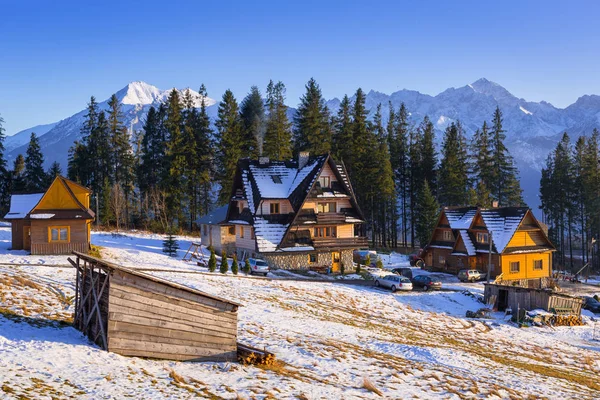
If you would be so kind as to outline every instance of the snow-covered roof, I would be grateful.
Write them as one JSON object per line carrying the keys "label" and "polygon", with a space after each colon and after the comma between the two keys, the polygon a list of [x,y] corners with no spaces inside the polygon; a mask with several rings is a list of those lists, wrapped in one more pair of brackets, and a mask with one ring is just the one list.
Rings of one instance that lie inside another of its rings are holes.
{"label": "snow-covered roof", "polygon": [[4,219],[21,219],[26,217],[31,211],[39,202],[45,193],[37,193],[33,194],[11,195],[10,211],[4,216]]}
{"label": "snow-covered roof", "polygon": [[497,253],[502,253],[510,241],[527,212],[529,208],[505,207],[504,208],[481,210],[480,213],[487,228],[492,234],[492,242]]}
{"label": "snow-covered roof", "polygon": [[477,212],[477,207],[465,207],[463,208],[451,208],[444,210],[447,218],[449,222],[451,229],[465,230],[470,228],[473,219]]}
{"label": "snow-covered roof", "polygon": [[256,241],[259,252],[272,252],[276,251],[278,245],[282,241],[288,226],[288,224],[269,223],[266,219],[259,217],[254,217],[254,228]]}
{"label": "snow-covered roof", "polygon": [[460,237],[462,238],[465,247],[467,251],[467,255],[470,256],[475,256],[476,254],[476,249],[467,231],[468,230],[459,230]]}
{"label": "snow-covered roof", "polygon": [[205,224],[210,225],[214,225],[223,222],[226,218],[228,207],[228,205],[225,205],[216,209],[201,217],[196,220],[197,225]]}

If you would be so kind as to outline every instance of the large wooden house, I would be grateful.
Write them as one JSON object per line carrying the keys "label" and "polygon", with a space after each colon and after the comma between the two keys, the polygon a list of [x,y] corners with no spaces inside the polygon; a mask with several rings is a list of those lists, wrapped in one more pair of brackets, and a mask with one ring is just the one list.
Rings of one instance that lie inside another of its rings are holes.
{"label": "large wooden house", "polygon": [[456,272],[462,269],[477,269],[487,273],[491,253],[491,277],[501,276],[499,280],[504,283],[526,286],[544,287],[552,273],[552,252],[556,250],[548,238],[543,225],[538,222],[529,208],[511,207],[484,209],[473,207],[451,208],[447,207],[441,211],[430,241],[424,249],[423,256],[426,265],[434,269],[452,272]]}
{"label": "large wooden house", "polygon": [[330,267],[333,272],[339,271],[342,265],[348,270],[353,265],[352,254],[355,249],[368,247],[367,238],[361,234],[360,225],[364,223],[364,218],[358,206],[344,164],[335,161],[330,155],[310,157],[308,153],[301,153],[296,161],[270,161],[267,157],[256,160],[243,159],[239,161],[233,185],[231,198],[224,216],[221,210],[199,220],[203,244],[210,244],[218,251],[236,252],[241,259],[248,257],[259,257],[265,259],[271,267],[290,269],[307,269],[311,267]]}
{"label": "large wooden house", "polygon": [[11,196],[11,203],[9,212],[3,217],[11,223],[12,233],[12,250],[28,250],[35,255],[62,254],[69,254],[73,251],[87,253],[90,247],[90,236],[91,224],[94,219],[94,212],[89,208],[91,191],[84,187],[63,177],[57,176],[45,193],[29,194],[16,194]]}

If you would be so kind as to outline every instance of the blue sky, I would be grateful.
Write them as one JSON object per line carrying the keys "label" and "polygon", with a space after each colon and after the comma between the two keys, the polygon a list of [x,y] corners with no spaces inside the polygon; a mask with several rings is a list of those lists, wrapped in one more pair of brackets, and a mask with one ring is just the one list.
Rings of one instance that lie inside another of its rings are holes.
{"label": "blue sky", "polygon": [[562,108],[584,94],[600,94],[600,29],[596,20],[600,12],[600,2],[586,1],[571,2],[547,1],[421,1],[412,3],[376,1],[235,2],[172,1],[70,2],[5,1],[0,8],[0,111],[8,134],[39,124],[53,122],[82,110],[92,94],[102,101],[131,81],[142,80],[161,88],[207,86],[210,97],[219,99],[228,87],[241,99],[255,83],[263,90],[269,79],[282,80],[287,86],[288,104],[295,106],[307,80],[314,76],[327,99],[353,93],[357,87],[389,93],[406,87],[434,95],[449,87],[458,87],[485,77],[502,85],[514,94],[532,101],[546,100]]}

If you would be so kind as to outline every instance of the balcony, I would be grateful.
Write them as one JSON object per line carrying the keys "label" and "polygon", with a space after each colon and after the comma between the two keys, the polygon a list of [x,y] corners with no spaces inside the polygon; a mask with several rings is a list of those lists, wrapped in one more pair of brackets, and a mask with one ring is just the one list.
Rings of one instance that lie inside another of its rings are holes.
{"label": "balcony", "polygon": [[314,249],[325,249],[329,248],[333,249],[340,248],[363,248],[368,247],[368,239],[364,237],[336,238],[337,237],[325,237],[321,238],[312,238]]}
{"label": "balcony", "polygon": [[343,213],[333,213],[321,212],[316,214],[317,220],[317,224],[341,224],[345,223],[346,217],[347,216]]}

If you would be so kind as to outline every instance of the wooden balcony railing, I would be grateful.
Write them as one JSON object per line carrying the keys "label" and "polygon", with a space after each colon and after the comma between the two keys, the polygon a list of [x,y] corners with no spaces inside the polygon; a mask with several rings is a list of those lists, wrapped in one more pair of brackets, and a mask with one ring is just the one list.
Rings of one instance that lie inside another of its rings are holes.
{"label": "wooden balcony railing", "polygon": [[343,213],[326,213],[322,212],[316,214],[317,218],[317,223],[320,224],[334,224],[345,223],[346,215]]}
{"label": "wooden balcony railing", "polygon": [[338,238],[332,237],[327,237],[325,238],[313,238],[313,246],[315,249],[332,248],[359,248],[368,247],[368,239],[365,237]]}

